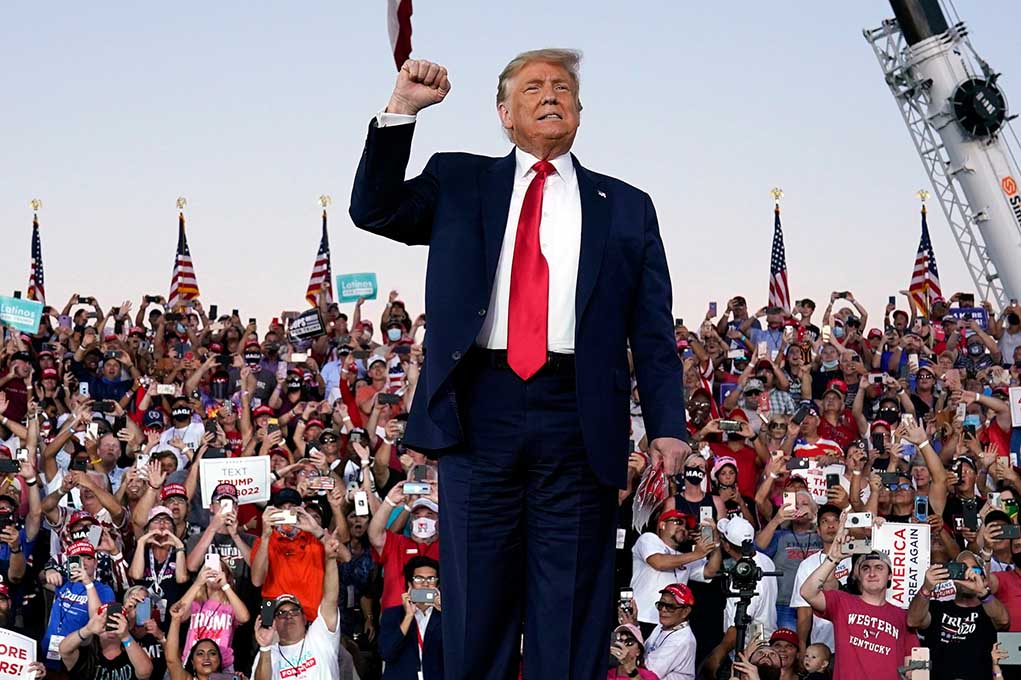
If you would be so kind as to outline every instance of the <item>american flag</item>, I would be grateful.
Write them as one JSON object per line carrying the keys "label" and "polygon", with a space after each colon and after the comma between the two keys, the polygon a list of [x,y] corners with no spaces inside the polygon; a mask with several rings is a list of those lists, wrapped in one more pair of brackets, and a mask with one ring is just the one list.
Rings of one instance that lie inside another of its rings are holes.
{"label": "american flag", "polygon": [[412,0],[387,0],[387,17],[388,33],[392,52],[398,72],[406,61],[410,57],[412,28],[411,24],[412,6]]}
{"label": "american flag", "polygon": [[332,277],[332,271],[327,226],[327,212],[324,208],[322,215],[322,235],[315,261],[306,292],[306,299],[313,306],[317,306],[317,297],[320,292],[325,290],[327,294],[327,302],[333,301],[331,281]]}
{"label": "american flag", "polygon": [[174,309],[185,300],[195,299],[200,295],[185,232],[185,220],[183,212],[179,212],[179,235],[167,308]]}
{"label": "american flag", "polygon": [[769,306],[779,307],[787,312],[791,310],[785,251],[781,225],[779,204],[777,203],[774,210],[775,218],[770,267],[769,292]]}
{"label": "american flag", "polygon": [[39,226],[37,214],[33,216],[33,229],[31,251],[31,268],[29,282],[27,292],[27,299],[37,301],[44,304],[46,303],[45,294],[45,289],[44,272],[41,249],[41,242],[39,232]]}
{"label": "american flag", "polygon": [[921,214],[921,236],[913,271],[909,291],[910,297],[918,312],[927,317],[933,300],[938,297],[942,297],[937,265],[928,229],[926,215],[927,211],[923,203]]}

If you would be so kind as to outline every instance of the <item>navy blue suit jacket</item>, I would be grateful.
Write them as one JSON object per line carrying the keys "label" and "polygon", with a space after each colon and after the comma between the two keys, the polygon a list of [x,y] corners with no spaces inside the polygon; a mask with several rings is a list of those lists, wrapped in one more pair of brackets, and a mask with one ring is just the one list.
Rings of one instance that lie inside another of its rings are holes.
{"label": "navy blue suit jacket", "polygon": [[[383,611],[380,618],[379,639],[380,654],[385,664],[385,670],[381,680],[417,680],[418,676],[419,659],[417,621],[413,622],[404,636],[400,631],[400,625],[404,617],[404,607],[401,605],[387,608]],[[433,610],[423,638],[422,667],[424,680],[442,680],[444,672],[442,637],[442,615],[440,611]]]}
{"label": "navy blue suit jacket", "polygon": [[[428,318],[427,351],[404,438],[409,447],[435,455],[459,444],[462,438],[452,375],[480,333],[488,308],[508,215],[516,163],[513,152],[501,159],[463,153],[434,154],[419,177],[404,180],[415,124],[378,128],[373,119],[354,182],[349,215],[357,227],[406,244],[429,246],[425,299]],[[673,335],[671,284],[654,207],[649,195],[623,182],[585,169],[573,156],[581,199],[582,228],[575,315],[576,387],[581,430],[591,468],[602,483],[624,488],[628,453],[630,384],[627,350],[630,343],[648,436],[686,439],[682,370]]]}

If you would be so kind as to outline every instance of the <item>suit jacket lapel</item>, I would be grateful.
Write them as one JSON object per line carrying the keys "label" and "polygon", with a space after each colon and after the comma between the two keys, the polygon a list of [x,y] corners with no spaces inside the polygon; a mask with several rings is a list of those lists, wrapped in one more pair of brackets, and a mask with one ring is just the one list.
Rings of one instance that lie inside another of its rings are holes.
{"label": "suit jacket lapel", "polygon": [[576,158],[572,155],[576,171],[581,202],[582,220],[581,244],[576,294],[576,323],[580,326],[580,322],[597,280],[604,253],[610,222],[609,202],[611,198],[592,174],[580,165]]}
{"label": "suit jacket lapel", "polygon": [[483,222],[487,283],[486,301],[490,298],[507,224],[509,207],[513,189],[516,164],[513,148],[511,153],[491,164],[482,179]]}

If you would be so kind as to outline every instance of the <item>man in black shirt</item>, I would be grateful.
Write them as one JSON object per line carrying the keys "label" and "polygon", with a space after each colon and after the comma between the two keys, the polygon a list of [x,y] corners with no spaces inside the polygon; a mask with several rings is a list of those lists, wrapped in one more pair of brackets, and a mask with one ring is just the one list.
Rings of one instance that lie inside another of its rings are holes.
{"label": "man in black shirt", "polygon": [[987,678],[992,676],[991,650],[997,639],[996,630],[1008,630],[1009,616],[1005,607],[995,596],[987,584],[988,577],[981,559],[969,551],[961,551],[956,562],[964,565],[966,570],[963,578],[953,580],[957,592],[953,601],[944,602],[931,600],[933,590],[938,583],[951,580],[948,565],[934,564],[927,570],[923,586],[913,598],[908,611],[908,625],[918,630],[931,654],[931,680],[953,680],[959,678]]}

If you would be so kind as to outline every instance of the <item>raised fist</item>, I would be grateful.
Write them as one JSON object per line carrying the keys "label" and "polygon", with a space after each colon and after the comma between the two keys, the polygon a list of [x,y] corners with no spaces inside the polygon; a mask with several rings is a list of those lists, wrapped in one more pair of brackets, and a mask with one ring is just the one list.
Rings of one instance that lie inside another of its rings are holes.
{"label": "raised fist", "polygon": [[401,68],[393,93],[386,109],[387,113],[414,115],[424,108],[441,102],[452,88],[445,67],[425,60],[409,60]]}

